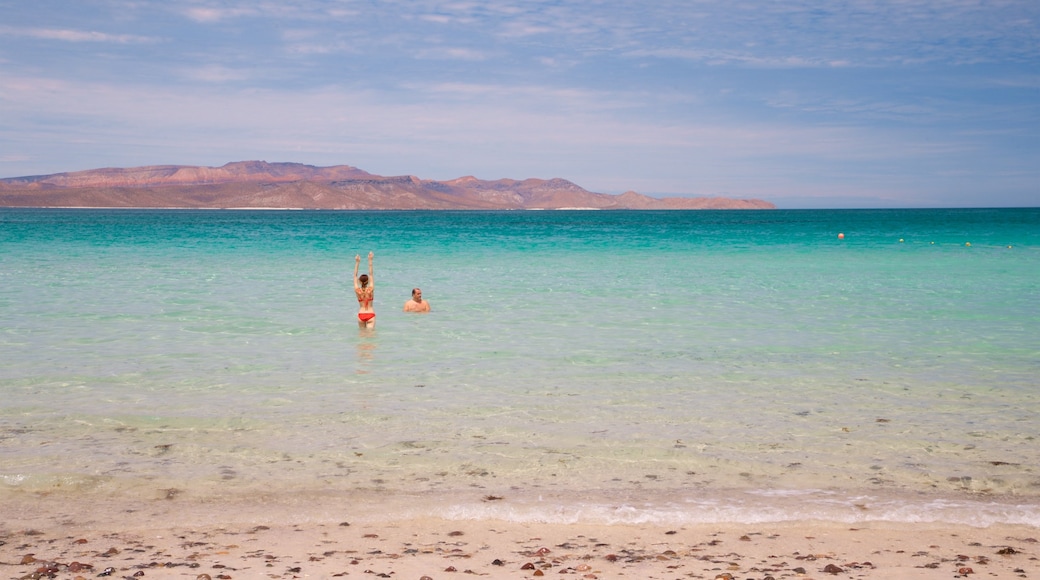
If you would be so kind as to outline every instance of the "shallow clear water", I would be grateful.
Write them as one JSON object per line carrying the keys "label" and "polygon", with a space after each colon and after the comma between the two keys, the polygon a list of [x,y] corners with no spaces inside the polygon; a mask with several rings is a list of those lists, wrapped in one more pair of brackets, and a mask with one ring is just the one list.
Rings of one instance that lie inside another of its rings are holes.
{"label": "shallow clear water", "polygon": [[[475,490],[514,498],[508,518],[616,518],[622,504],[627,518],[747,519],[802,517],[848,518],[869,503],[894,520],[936,517],[968,522],[1013,521],[1040,524],[1040,307],[1040,209],[709,212],[400,212],[0,210],[0,493],[54,491],[161,496],[171,489],[193,497],[280,491],[396,495],[442,493],[442,510],[502,517],[499,504],[464,505],[455,500]],[[351,279],[355,253],[375,255],[377,330],[358,331]],[[404,315],[401,306],[417,284],[434,307],[429,315]]]}

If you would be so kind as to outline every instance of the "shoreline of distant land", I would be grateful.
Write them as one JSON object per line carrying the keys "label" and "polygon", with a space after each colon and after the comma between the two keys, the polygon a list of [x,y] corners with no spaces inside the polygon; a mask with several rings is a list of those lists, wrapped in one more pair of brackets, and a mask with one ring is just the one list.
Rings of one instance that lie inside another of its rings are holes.
{"label": "shoreline of distant land", "polygon": [[563,178],[485,181],[469,176],[447,181],[428,180],[412,176],[379,176],[348,165],[319,167],[295,163],[270,163],[263,161],[242,161],[215,167],[160,165],[129,168],[110,168],[0,179],[0,207],[50,208],[207,209],[462,210],[588,210],[633,209],[662,210],[737,209],[747,210],[776,209],[775,205],[764,200],[717,197],[678,197],[656,198],[630,191],[617,195],[591,192]]}

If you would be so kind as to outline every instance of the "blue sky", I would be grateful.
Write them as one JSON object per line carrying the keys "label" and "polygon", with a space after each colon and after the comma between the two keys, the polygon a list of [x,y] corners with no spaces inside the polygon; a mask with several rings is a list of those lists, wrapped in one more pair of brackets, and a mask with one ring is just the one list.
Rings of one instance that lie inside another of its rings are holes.
{"label": "blue sky", "polygon": [[692,196],[711,195],[766,199],[782,207],[956,207],[1040,205],[1040,3],[1035,0],[845,0],[840,2],[716,0],[458,0],[31,0],[0,0],[0,177],[155,164],[215,165],[250,159],[353,166],[378,174],[443,179],[472,175],[482,179],[564,177],[594,192]]}

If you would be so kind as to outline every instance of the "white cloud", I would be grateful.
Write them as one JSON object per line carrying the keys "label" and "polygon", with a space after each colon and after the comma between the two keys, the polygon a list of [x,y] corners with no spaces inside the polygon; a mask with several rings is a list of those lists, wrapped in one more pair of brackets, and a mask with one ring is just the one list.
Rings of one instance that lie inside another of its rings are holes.
{"label": "white cloud", "polygon": [[247,71],[240,69],[236,69],[214,64],[188,68],[181,68],[180,73],[183,78],[194,81],[200,81],[210,83],[219,83],[235,81],[244,81],[250,79],[251,75]]}
{"label": "white cloud", "polygon": [[762,56],[753,53],[731,50],[670,48],[640,49],[628,51],[626,55],[632,57],[650,57],[679,59],[700,62],[714,66],[725,66],[735,64],[758,68],[836,68],[852,66],[851,62],[847,60],[836,60],[824,58],[813,58],[790,55],[776,55]]}
{"label": "white cloud", "polygon": [[418,19],[428,22],[439,24],[449,24],[455,22],[457,19],[451,17],[446,15],[432,14],[424,14],[418,16]]}
{"label": "white cloud", "polygon": [[555,32],[555,28],[542,24],[537,24],[529,22],[518,22],[507,22],[501,27],[500,36],[506,38],[521,38],[539,35],[549,34]]}
{"label": "white cloud", "polygon": [[[7,118],[22,118],[18,110],[63,120],[71,134],[78,132],[96,142],[106,142],[117,157],[126,140],[163,142],[191,149],[201,143],[226,148],[228,158],[238,158],[238,151],[262,148],[281,150],[292,144],[311,151],[330,151],[393,144],[401,157],[422,156],[431,146],[474,153],[489,141],[517,155],[545,155],[546,151],[571,151],[594,155],[626,150],[634,160],[666,152],[691,156],[689,163],[701,167],[779,156],[789,159],[804,156],[820,161],[846,159],[872,160],[947,152],[952,145],[938,151],[906,139],[896,146],[882,135],[868,129],[798,126],[764,123],[677,122],[666,120],[642,120],[616,113],[646,95],[608,95],[585,91],[555,91],[540,86],[444,85],[411,88],[417,94],[409,101],[375,92],[358,92],[336,88],[302,91],[200,89],[174,92],[142,86],[114,86],[47,79],[4,78]],[[216,67],[198,75],[222,81],[229,73]],[[32,131],[26,124],[13,129]],[[429,99],[434,94],[451,98]]]}
{"label": "white cloud", "polygon": [[484,61],[488,59],[487,52],[472,49],[456,47],[435,47],[420,50],[416,53],[416,57],[421,59],[440,60]]}
{"label": "white cloud", "polygon": [[0,35],[28,37],[47,40],[55,40],[69,42],[88,42],[126,44],[159,43],[159,39],[150,37],[126,34],[112,34],[103,32],[66,29],[38,28],[18,29],[8,26],[0,26]]}
{"label": "white cloud", "polygon": [[220,8],[195,6],[197,7],[189,7],[183,10],[183,14],[188,18],[197,22],[204,23],[214,23],[225,19],[256,15],[258,11],[252,8]]}
{"label": "white cloud", "polygon": [[773,108],[795,110],[806,113],[823,113],[848,119],[856,119],[860,122],[868,120],[893,120],[919,123],[926,119],[933,119],[942,114],[934,103],[930,106],[917,102],[904,102],[880,99],[875,96],[838,97],[827,94],[813,93],[804,94],[792,91],[783,91],[766,99],[766,104]]}
{"label": "white cloud", "polygon": [[191,4],[185,6],[183,2],[173,3],[169,9],[193,21],[205,24],[211,24],[223,21],[243,18],[270,19],[279,24],[300,21],[320,22],[339,21],[355,19],[364,12],[349,2],[330,2],[326,0],[239,0],[235,1],[191,0]]}

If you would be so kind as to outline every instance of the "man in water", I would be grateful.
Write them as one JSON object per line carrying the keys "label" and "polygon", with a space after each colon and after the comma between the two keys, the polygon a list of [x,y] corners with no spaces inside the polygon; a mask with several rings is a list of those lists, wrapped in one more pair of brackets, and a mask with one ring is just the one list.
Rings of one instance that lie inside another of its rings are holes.
{"label": "man in water", "polygon": [[405,302],[403,310],[407,312],[421,313],[430,311],[430,305],[428,301],[423,300],[421,288],[413,288],[412,293],[412,298]]}

